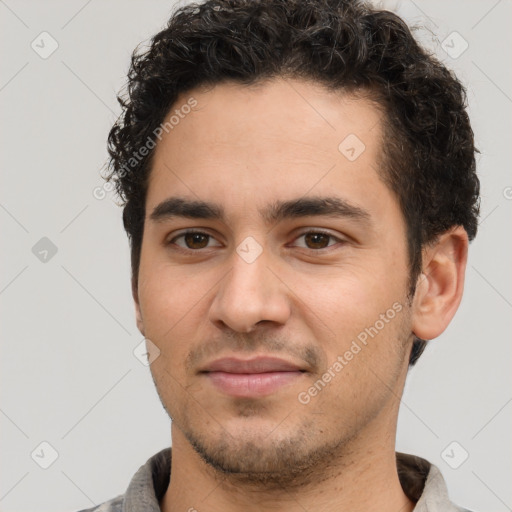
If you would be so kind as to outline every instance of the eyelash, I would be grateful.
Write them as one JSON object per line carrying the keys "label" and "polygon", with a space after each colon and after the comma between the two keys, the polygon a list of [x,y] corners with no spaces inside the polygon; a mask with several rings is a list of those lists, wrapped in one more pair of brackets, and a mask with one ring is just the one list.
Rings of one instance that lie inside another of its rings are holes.
{"label": "eyelash", "polygon": [[[209,248],[193,249],[181,247],[175,244],[175,241],[190,234],[199,234],[204,235],[210,238],[215,238],[208,233],[202,231],[196,230],[187,230],[172,238],[172,239],[165,244],[169,246],[173,245],[175,250],[189,253],[192,252],[200,252]],[[296,240],[309,234],[318,234],[326,236],[340,243],[344,243],[346,241],[335,236],[328,232],[324,231],[320,229],[310,230],[301,233],[293,240]],[[337,244],[335,244],[319,249],[312,249],[305,247],[299,247],[302,249],[308,250],[317,253],[321,253],[331,248]]]}

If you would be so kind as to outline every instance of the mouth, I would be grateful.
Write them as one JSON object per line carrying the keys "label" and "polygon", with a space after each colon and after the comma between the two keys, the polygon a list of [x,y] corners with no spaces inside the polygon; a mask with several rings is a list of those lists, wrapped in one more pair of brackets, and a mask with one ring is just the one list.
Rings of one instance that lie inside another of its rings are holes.
{"label": "mouth", "polygon": [[199,373],[203,376],[219,391],[230,396],[240,398],[256,398],[271,395],[283,387],[291,384],[301,378],[306,370],[291,362],[278,358],[261,356],[247,360],[231,357],[221,358],[205,366]]}

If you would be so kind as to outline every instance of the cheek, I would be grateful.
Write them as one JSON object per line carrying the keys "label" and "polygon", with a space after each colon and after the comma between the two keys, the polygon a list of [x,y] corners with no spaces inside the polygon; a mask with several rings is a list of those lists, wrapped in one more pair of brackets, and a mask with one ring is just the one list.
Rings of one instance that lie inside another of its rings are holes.
{"label": "cheek", "polygon": [[194,310],[201,308],[201,298],[209,287],[207,282],[197,276],[183,275],[175,266],[154,262],[145,266],[141,266],[139,286],[139,298],[143,317],[146,327],[163,335],[162,329],[170,330],[180,319],[184,319],[190,314],[194,314]]}
{"label": "cheek", "polygon": [[186,278],[178,275],[176,268],[172,269],[152,264],[147,270],[141,267],[141,281],[139,287],[139,297],[142,317],[144,324],[146,337],[152,341],[160,349],[160,355],[151,365],[153,374],[165,389],[174,388],[176,380],[185,386],[185,372],[184,363],[192,345],[199,340],[200,332],[200,324],[204,322],[207,317],[206,304],[204,294],[210,288],[203,280],[190,276]]}
{"label": "cheek", "polygon": [[[338,295],[338,303],[323,302],[322,319],[334,334],[323,338],[326,355],[326,365],[302,392],[300,398],[309,400],[310,406],[319,414],[329,414],[332,419],[330,423],[342,431],[354,429],[375,417],[386,403],[393,403],[394,397],[400,394],[397,384],[406,356],[404,351],[409,313],[402,301],[384,301],[381,296],[377,301],[370,288],[362,292],[360,287],[351,288],[347,286],[343,291],[352,293],[346,296]],[[318,344],[323,339],[317,334]],[[317,320],[315,325],[320,326],[321,322]]]}
{"label": "cheek", "polygon": [[[306,323],[318,326],[314,330],[319,342],[323,337],[332,350],[341,350],[362,332],[376,323],[381,326],[380,315],[385,314],[385,320],[395,319],[397,311],[403,303],[404,290],[402,277],[389,272],[377,264],[370,266],[356,266],[332,269],[329,273],[302,276],[294,280],[293,292],[298,299],[297,304],[301,311],[300,315]],[[391,323],[387,321],[386,330]]]}

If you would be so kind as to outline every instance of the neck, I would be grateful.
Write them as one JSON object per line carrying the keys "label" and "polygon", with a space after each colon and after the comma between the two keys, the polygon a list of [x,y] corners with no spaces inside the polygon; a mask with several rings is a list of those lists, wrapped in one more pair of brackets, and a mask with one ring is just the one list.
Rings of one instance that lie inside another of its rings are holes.
{"label": "neck", "polygon": [[217,471],[203,461],[190,445],[179,429],[172,425],[172,457],[170,486],[160,504],[162,512],[189,511],[229,512],[243,510],[260,512],[277,510],[287,512],[321,509],[326,512],[345,510],[364,510],[368,512],[412,512],[414,505],[405,495],[398,478],[394,446],[395,440],[394,433],[383,440],[382,429],[371,429],[352,441],[349,447],[345,447],[332,454],[331,460],[314,469],[313,478],[309,478],[307,484],[285,488],[272,488],[248,484]]}

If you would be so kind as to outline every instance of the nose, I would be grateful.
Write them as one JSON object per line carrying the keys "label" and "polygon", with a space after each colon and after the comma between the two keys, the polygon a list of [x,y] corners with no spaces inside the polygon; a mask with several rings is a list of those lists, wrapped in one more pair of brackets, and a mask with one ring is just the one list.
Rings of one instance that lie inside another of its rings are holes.
{"label": "nose", "polygon": [[233,253],[231,270],[221,279],[216,295],[210,307],[210,321],[222,329],[228,328],[241,333],[248,333],[254,330],[257,324],[270,322],[279,325],[284,325],[290,316],[289,288],[277,277],[277,270],[273,268],[264,251],[255,261],[247,262],[237,252]]}

